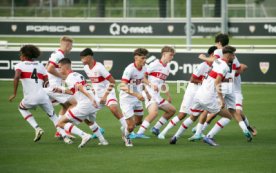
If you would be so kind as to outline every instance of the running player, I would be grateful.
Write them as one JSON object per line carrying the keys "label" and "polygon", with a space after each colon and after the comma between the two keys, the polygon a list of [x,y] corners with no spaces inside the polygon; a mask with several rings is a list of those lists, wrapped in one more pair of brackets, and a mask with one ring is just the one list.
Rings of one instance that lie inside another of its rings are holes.
{"label": "running player", "polygon": [[[34,142],[39,141],[44,132],[42,128],[41,129],[32,114],[29,110],[38,106],[39,106],[46,112],[50,119],[54,124],[56,126],[58,122],[58,118],[55,113],[51,102],[49,98],[43,88],[43,83],[48,81],[45,67],[40,63],[34,60],[40,56],[40,50],[36,46],[32,45],[24,45],[20,50],[20,58],[21,62],[17,64],[15,68],[14,87],[14,94],[8,98],[10,102],[16,97],[19,80],[22,82],[24,98],[22,100],[19,105],[19,110],[24,119],[35,129],[35,135]],[[58,127],[57,130],[61,135],[64,139],[65,143],[71,144],[73,142],[65,136],[64,130]]]}
{"label": "running player", "polygon": [[[192,116],[195,117],[197,116],[204,110],[208,111],[209,113],[218,114],[223,117],[219,123],[222,127],[226,125],[231,121],[232,116],[226,107],[225,101],[221,91],[221,84],[223,80],[229,72],[230,70],[228,63],[232,63],[235,56],[235,48],[230,46],[223,47],[223,58],[214,61],[212,65],[213,67],[209,73],[207,79],[203,80],[202,85],[198,90],[195,96],[195,102],[191,108]],[[213,137],[215,133],[209,131],[208,136],[204,137],[204,141],[210,145],[217,146],[212,137]],[[176,143],[176,140],[181,136],[176,135],[171,139],[170,143],[172,144]]]}
{"label": "running player", "polygon": [[[207,76],[212,64],[206,61],[199,64],[199,65],[195,70],[191,76],[190,81],[185,92],[180,109],[178,116],[175,116],[158,136],[159,139],[165,139],[165,136],[168,131],[175,126],[180,121],[185,118],[187,114],[191,115],[191,111],[190,109],[193,103],[194,97],[198,89],[201,85],[204,78]],[[187,122],[182,124],[179,128],[179,129],[183,129],[178,133],[183,133],[184,131],[193,121],[187,119]],[[209,56],[212,56],[214,51],[217,49],[216,46],[213,46],[208,49],[208,52],[207,52]]]}
{"label": "running player", "polygon": [[[139,135],[143,135],[146,130],[149,126],[152,121],[158,116],[158,108],[165,112],[157,122],[151,130],[154,135],[158,136],[161,127],[174,115],[176,111],[175,107],[171,103],[172,99],[170,95],[169,90],[166,86],[165,80],[169,75],[169,68],[168,64],[173,58],[175,54],[174,48],[168,46],[164,46],[161,51],[161,60],[158,59],[151,63],[147,67],[147,72],[145,78],[146,89],[150,95],[150,99],[145,98],[145,104],[149,111],[149,115],[146,117],[137,133],[137,138]],[[167,97],[167,100],[163,99],[160,94],[164,90]]]}
{"label": "running player", "polygon": [[72,71],[71,66],[71,62],[69,58],[64,58],[59,61],[60,73],[66,77],[65,83],[66,83],[69,89],[64,90],[63,88],[54,88],[54,92],[61,93],[73,94],[77,101],[77,105],[66,112],[65,116],[62,116],[59,121],[58,124],[59,127],[63,128],[69,132],[79,136],[82,138],[82,143],[77,147],[81,148],[91,139],[91,135],[84,132],[77,127],[71,123],[78,124],[86,120],[86,123],[88,123],[89,127],[97,137],[100,141],[99,145],[108,145],[108,143],[100,132],[99,127],[95,122],[96,117],[96,113],[99,109],[98,110],[99,99],[95,96],[90,88],[86,84],[85,78],[81,74]]}
{"label": "running player", "polygon": [[144,97],[141,93],[143,88],[142,81],[146,72],[145,64],[146,62],[146,58],[148,54],[148,50],[143,48],[137,48],[134,52],[134,63],[129,64],[124,71],[123,74],[121,82],[120,91],[120,106],[127,123],[127,128],[123,129],[125,133],[123,138],[127,147],[131,147],[133,146],[132,142],[130,138],[130,133],[132,133],[136,125],[140,125],[142,123],[143,113],[143,106],[141,101],[144,101]]}
{"label": "running player", "polygon": [[91,81],[95,94],[100,100],[101,107],[105,105],[107,106],[112,113],[120,122],[122,127],[126,129],[126,122],[118,106],[118,102],[116,96],[115,90],[114,88],[115,84],[115,80],[112,76],[100,62],[96,62],[96,61],[93,56],[93,51],[89,48],[85,48],[80,54],[81,60],[84,65],[84,70],[87,75]]}
{"label": "running player", "polygon": [[[72,48],[73,41],[70,37],[64,36],[63,35],[60,39],[60,45],[59,49],[56,50],[50,55],[48,63],[46,67],[47,69],[49,81],[49,86],[45,89],[47,93],[52,101],[53,104],[55,105],[59,103],[62,107],[59,113],[59,117],[60,117],[65,114],[70,105],[76,105],[76,102],[72,95],[67,94],[63,93],[57,93],[53,92],[53,88],[60,87],[64,86],[63,81],[64,79],[65,81],[65,76],[60,73],[59,71],[58,62],[65,57],[66,54],[69,54]],[[60,137],[59,133],[56,133],[56,137]],[[72,136],[68,134],[68,135],[72,137]]]}

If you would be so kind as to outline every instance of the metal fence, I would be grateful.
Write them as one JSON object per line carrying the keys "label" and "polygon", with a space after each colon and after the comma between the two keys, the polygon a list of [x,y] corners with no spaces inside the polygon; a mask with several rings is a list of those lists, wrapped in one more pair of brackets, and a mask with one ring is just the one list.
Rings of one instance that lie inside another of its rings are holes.
{"label": "metal fence", "polygon": [[[153,18],[151,17],[171,18],[186,17],[186,1],[180,0],[0,0],[0,17],[81,17],[85,18],[90,17],[117,17],[115,18],[129,17],[133,18],[138,17]],[[276,17],[276,0],[228,0],[228,13],[229,17],[240,17],[244,18],[257,17]],[[193,0],[191,5],[192,17],[219,17],[220,13],[220,6],[221,0]]]}

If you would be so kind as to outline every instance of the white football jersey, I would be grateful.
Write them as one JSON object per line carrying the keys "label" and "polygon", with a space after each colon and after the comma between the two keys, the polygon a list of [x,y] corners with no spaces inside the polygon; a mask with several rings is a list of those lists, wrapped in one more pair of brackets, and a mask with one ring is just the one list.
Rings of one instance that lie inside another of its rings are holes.
{"label": "white football jersey", "polygon": [[[140,93],[142,92],[142,79],[143,79],[146,72],[146,67],[144,66],[140,69],[137,68],[135,64],[136,63],[132,63],[128,65],[124,71],[122,78],[122,82],[123,81],[127,83],[128,83],[128,87],[132,89],[132,91]],[[120,98],[135,98],[135,99],[137,98],[121,90],[120,91]]]}
{"label": "white football jersey", "polygon": [[148,65],[147,68],[148,80],[153,84],[157,85],[159,89],[160,89],[169,75],[169,69],[168,65],[163,64],[161,61],[161,60],[158,59]]}
{"label": "white football jersey", "polygon": [[83,102],[88,103],[86,102],[91,102],[87,96],[86,96],[75,88],[76,84],[82,84],[90,95],[97,101],[98,101],[95,97],[93,93],[90,88],[86,86],[86,82],[84,76],[79,73],[75,72],[71,72],[67,77],[65,81],[68,87],[73,93],[76,100],[77,100],[78,104]]}
{"label": "white football jersey", "polygon": [[210,65],[206,62],[201,62],[203,63],[199,64],[193,72],[192,76],[197,79],[202,80],[208,76],[208,73],[211,69],[211,65]]}
{"label": "white football jersey", "polygon": [[39,95],[43,95],[47,96],[45,91],[43,89],[43,83],[45,78],[47,78],[47,73],[45,67],[40,63],[36,61],[22,61],[15,66],[15,70],[21,72],[20,80],[21,80],[23,88],[24,98],[33,98],[41,96]]}
{"label": "white football jersey", "polygon": [[197,93],[196,96],[198,99],[204,102],[205,101],[211,101],[209,100],[214,99],[217,97],[217,93],[215,85],[215,80],[219,74],[224,79],[229,71],[229,67],[227,63],[222,59],[218,59],[214,61],[212,65],[213,67],[211,71],[209,73],[207,79],[203,80],[202,86],[199,88]]}
{"label": "white football jersey", "polygon": [[110,82],[106,79],[108,79],[112,76],[111,75],[101,63],[95,61],[94,66],[90,69],[88,65],[86,65],[84,66],[84,70],[87,75],[91,81],[92,83],[93,88],[98,96],[100,97],[104,94],[108,87]]}
{"label": "white football jersey", "polygon": [[[59,50],[54,51],[51,55],[48,62],[49,63],[54,65],[57,71],[59,70],[59,68],[58,64],[60,60],[64,58],[64,52],[62,50],[58,49]],[[49,83],[50,87],[54,87],[61,86],[62,84],[62,79],[53,75],[49,73],[48,74]]]}
{"label": "white football jersey", "polygon": [[[229,75],[225,77],[227,78],[231,78],[234,79],[234,77],[239,75],[240,74],[235,72],[240,69],[240,63],[237,57],[235,55],[235,57],[232,64],[232,69],[229,69],[232,71],[230,71],[231,73],[227,74]],[[223,53],[222,49],[216,49],[214,52],[214,56],[216,56],[216,57],[221,59],[222,57],[223,59]]]}

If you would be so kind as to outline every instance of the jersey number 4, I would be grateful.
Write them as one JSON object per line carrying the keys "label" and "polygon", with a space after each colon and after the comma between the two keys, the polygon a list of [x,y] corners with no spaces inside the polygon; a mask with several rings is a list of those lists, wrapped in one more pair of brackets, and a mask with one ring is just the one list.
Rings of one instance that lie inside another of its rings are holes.
{"label": "jersey number 4", "polygon": [[35,79],[35,82],[38,83],[37,69],[35,67],[31,75],[31,79]]}

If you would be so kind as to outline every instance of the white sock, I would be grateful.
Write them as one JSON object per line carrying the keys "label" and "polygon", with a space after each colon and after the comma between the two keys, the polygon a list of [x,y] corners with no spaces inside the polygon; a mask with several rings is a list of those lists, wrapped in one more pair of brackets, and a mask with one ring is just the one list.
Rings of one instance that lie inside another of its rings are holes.
{"label": "white sock", "polygon": [[123,117],[119,119],[119,120],[121,124],[124,128],[127,128],[127,124],[125,118]]}
{"label": "white sock", "polygon": [[99,141],[103,141],[104,139],[104,138],[100,131],[100,128],[96,122],[94,122],[94,124],[88,127],[92,130],[92,131],[97,137],[99,140]]}
{"label": "white sock", "polygon": [[58,133],[59,131],[60,135],[64,138],[66,135],[66,134],[65,130],[59,127],[56,127]]}
{"label": "white sock", "polygon": [[65,138],[66,134],[65,130],[59,127],[57,127],[57,124],[60,118],[55,115],[57,114],[52,114],[54,115],[49,115],[49,118],[53,123],[57,130],[57,132],[59,132],[63,138],[64,136]]}
{"label": "white sock", "polygon": [[154,128],[159,129],[167,122],[167,119],[163,117],[161,117],[155,125]]}
{"label": "white sock", "polygon": [[181,125],[178,130],[175,134],[174,136],[177,138],[179,138],[183,133],[193,122],[189,116]]}
{"label": "white sock", "polygon": [[144,120],[139,129],[137,133],[138,134],[144,134],[148,127],[149,127],[150,123],[148,121]]}
{"label": "white sock", "polygon": [[246,125],[244,121],[240,121],[239,124],[240,127],[244,133],[248,132],[247,126]]}
{"label": "white sock", "polygon": [[178,117],[179,116],[175,116],[168,124],[163,130],[161,133],[162,134],[165,136],[168,131],[172,128],[180,121]]}
{"label": "white sock", "polygon": [[206,130],[206,129],[209,125],[206,121],[203,125],[202,130],[202,132]]}
{"label": "white sock", "polygon": [[53,122],[54,126],[56,126],[59,120],[59,118],[55,115],[57,114],[52,114],[54,115],[49,115],[49,119]]}
{"label": "white sock", "polygon": [[230,119],[226,118],[224,118],[224,117],[220,119],[214,126],[207,135],[207,137],[213,138],[217,133],[231,121]]}
{"label": "white sock", "polygon": [[71,123],[66,123],[64,127],[64,130],[69,131],[67,132],[72,133],[81,137],[82,138],[86,133],[81,130],[77,127],[75,126]]}
{"label": "white sock", "polygon": [[203,124],[199,123],[198,123],[196,128],[196,132],[195,135],[201,135],[202,134]]}
{"label": "white sock", "polygon": [[38,127],[39,127],[36,121],[32,115],[31,112],[30,112],[27,110],[23,110],[19,108],[19,110],[24,119],[35,129]]}

